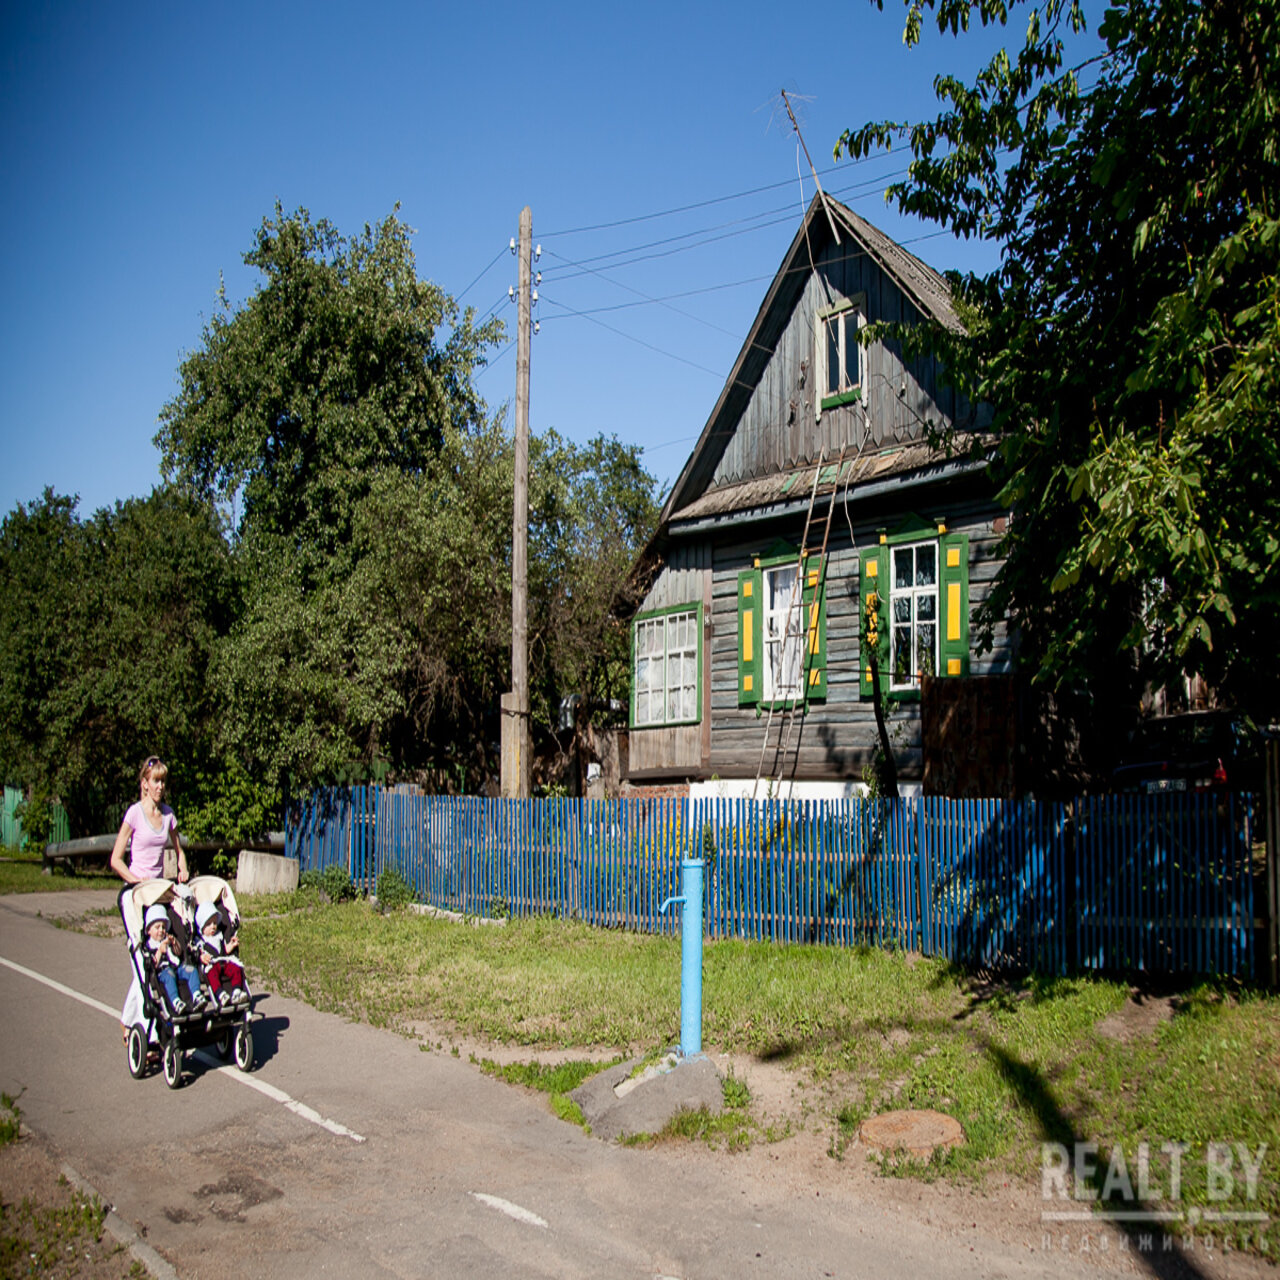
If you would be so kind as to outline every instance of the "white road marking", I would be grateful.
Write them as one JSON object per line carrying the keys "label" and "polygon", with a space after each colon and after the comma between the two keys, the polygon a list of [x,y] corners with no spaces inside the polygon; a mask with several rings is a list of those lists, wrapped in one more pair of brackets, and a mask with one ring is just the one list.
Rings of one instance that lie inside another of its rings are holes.
{"label": "white road marking", "polygon": [[336,1135],[361,1143],[365,1141],[365,1137],[334,1121],[329,1120],[308,1106],[299,1102],[283,1091],[260,1080],[256,1079],[218,1061],[215,1057],[199,1049],[192,1052],[207,1066],[237,1083],[257,1090],[265,1096],[281,1104],[302,1118]]}
{"label": "white road marking", "polygon": [[481,1202],[503,1213],[517,1221],[543,1229],[548,1229],[548,1223],[536,1214],[522,1207],[504,1199],[484,1193],[472,1192],[472,1196]]}
{"label": "white road marking", "polygon": [[[280,1089],[224,1065],[213,1057],[198,1049],[192,1053],[206,1065],[233,1082],[253,1089],[284,1106],[301,1118],[339,1136],[363,1143],[366,1139],[343,1125],[325,1118],[313,1109],[299,1102]],[[48,977],[0,956],[0,964],[104,1013],[118,1020],[120,1010],[86,995]]]}
{"label": "white road marking", "polygon": [[11,969],[81,1002],[90,1007],[108,1014],[118,1019],[120,1010],[77,991],[41,974],[0,956],[0,963]]}

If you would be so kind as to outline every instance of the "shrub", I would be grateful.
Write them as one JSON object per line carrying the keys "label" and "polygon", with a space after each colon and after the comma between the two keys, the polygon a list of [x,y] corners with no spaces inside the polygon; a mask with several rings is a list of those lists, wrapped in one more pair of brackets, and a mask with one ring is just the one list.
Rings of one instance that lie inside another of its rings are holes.
{"label": "shrub", "polygon": [[238,870],[238,855],[234,853],[228,853],[224,851],[219,851],[212,856],[210,869],[212,874],[226,880],[234,880]]}
{"label": "shrub", "polygon": [[401,909],[415,900],[414,892],[397,870],[389,868],[379,874],[376,885],[376,894],[378,906],[381,911],[389,912]]}
{"label": "shrub", "polygon": [[322,870],[310,869],[301,873],[299,879],[299,889],[316,889],[327,899],[332,902],[340,902],[353,899],[357,896],[355,887],[347,870],[338,864],[332,864]]}

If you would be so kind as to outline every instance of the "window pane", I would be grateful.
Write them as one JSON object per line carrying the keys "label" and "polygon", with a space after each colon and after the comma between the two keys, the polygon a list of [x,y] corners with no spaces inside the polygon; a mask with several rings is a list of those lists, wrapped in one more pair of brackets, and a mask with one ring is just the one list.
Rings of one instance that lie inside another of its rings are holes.
{"label": "window pane", "polygon": [[893,553],[894,569],[894,589],[904,589],[912,586],[914,556],[912,547],[895,549]]}
{"label": "window pane", "polygon": [[892,671],[895,682],[900,682],[911,675],[911,627],[894,626],[893,631]]}
{"label": "window pane", "polygon": [[638,687],[636,698],[636,720],[638,724],[644,724],[649,722],[650,696],[648,692]]}
{"label": "window pane", "polygon": [[937,599],[936,593],[931,592],[925,593],[921,592],[916,598],[917,619],[922,622],[935,620]]}
{"label": "window pane", "polygon": [[787,637],[783,653],[783,676],[781,693],[793,693],[798,691],[799,683],[801,648],[799,638],[796,634],[792,634]]}
{"label": "window pane", "polygon": [[916,549],[917,559],[917,567],[916,586],[931,586],[936,584],[936,562],[937,550],[935,545],[921,545]]}
{"label": "window pane", "polygon": [[841,389],[841,368],[842,364],[840,336],[841,328],[839,315],[825,319],[826,337],[826,394],[831,395],[837,394]]}
{"label": "window pane", "polygon": [[766,584],[769,590],[768,607],[775,610],[785,610],[790,603],[796,578],[797,570],[794,564],[767,571]]}
{"label": "window pane", "polygon": [[936,671],[935,653],[936,649],[936,629],[933,624],[919,626],[918,639],[919,649],[917,659],[921,675],[933,675]]}
{"label": "window pane", "polygon": [[908,594],[893,597],[893,618],[896,623],[911,623],[911,598]]}

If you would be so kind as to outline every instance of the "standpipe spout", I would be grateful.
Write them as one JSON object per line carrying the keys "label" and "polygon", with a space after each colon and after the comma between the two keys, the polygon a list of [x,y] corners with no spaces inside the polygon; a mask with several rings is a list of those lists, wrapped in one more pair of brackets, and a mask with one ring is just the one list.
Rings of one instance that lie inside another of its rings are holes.
{"label": "standpipe spout", "polygon": [[700,1054],[702,1049],[702,1000],[704,864],[700,857],[681,860],[682,914],[681,1042],[680,1055],[684,1059]]}

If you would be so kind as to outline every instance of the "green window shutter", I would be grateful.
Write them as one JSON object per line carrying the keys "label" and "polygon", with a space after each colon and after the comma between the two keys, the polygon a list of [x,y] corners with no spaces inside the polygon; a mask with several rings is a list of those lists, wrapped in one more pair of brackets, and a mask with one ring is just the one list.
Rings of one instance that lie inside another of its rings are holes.
{"label": "green window shutter", "polygon": [[879,666],[881,693],[887,696],[889,689],[889,642],[890,624],[888,598],[889,582],[889,560],[887,547],[882,546],[862,553],[860,560],[860,612],[859,635],[860,692],[863,699],[875,696],[867,647],[874,644]]}
{"label": "green window shutter", "polygon": [[762,682],[762,614],[761,610],[762,576],[758,569],[750,569],[739,572],[738,580],[738,705],[759,704]]}
{"label": "green window shutter", "polygon": [[805,697],[809,699],[824,699],[827,695],[827,685],[825,559],[819,556],[811,556],[806,560],[803,594],[803,604],[805,611],[805,660],[804,665]]}
{"label": "green window shutter", "polygon": [[969,603],[968,536],[963,534],[946,534],[939,539],[941,601],[940,673],[944,676],[967,675],[969,670]]}

